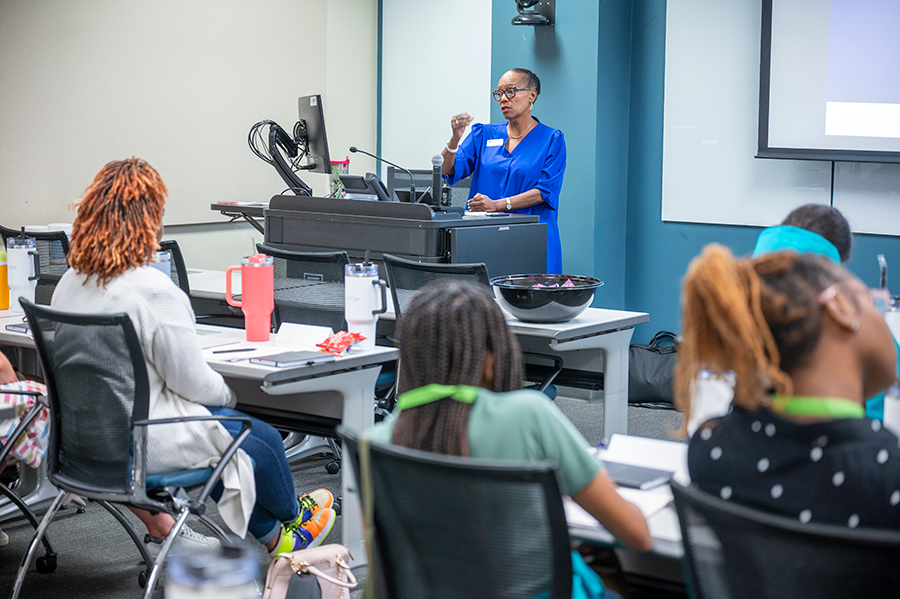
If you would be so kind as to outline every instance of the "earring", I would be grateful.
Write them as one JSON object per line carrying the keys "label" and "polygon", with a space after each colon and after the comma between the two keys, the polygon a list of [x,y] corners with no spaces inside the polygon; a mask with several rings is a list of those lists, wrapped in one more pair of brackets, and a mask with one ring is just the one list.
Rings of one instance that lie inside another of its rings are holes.
{"label": "earring", "polygon": [[533,111],[534,105],[534,104],[532,101],[530,104],[530,110]]}
{"label": "earring", "polygon": [[854,333],[858,331],[860,327],[859,321],[858,320],[854,320],[851,324],[850,328]]}

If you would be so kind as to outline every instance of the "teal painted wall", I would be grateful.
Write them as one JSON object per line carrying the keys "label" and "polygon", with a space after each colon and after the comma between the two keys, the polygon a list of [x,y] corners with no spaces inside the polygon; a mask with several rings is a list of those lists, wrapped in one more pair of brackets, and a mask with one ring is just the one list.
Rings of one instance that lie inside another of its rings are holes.
{"label": "teal painted wall", "polygon": [[[565,132],[569,160],[561,198],[560,224],[566,271],[596,276],[606,281],[593,305],[650,312],[650,322],[636,328],[635,341],[646,342],[657,329],[680,330],[680,283],[691,259],[711,242],[727,244],[738,256],[751,252],[760,228],[751,227],[662,222],[661,209],[666,0],[557,0],[557,25],[552,28],[526,28],[508,24],[516,10],[513,0],[493,0],[492,72],[495,80],[510,67],[523,66],[539,73],[544,90],[534,112],[542,121]],[[900,238],[857,234],[848,267],[870,286],[878,285],[877,253],[884,253],[892,266],[888,285],[900,293]],[[498,122],[503,116],[495,110],[491,119]]]}
{"label": "teal painted wall", "polygon": [[[628,100],[630,42],[630,0],[583,1],[575,0],[557,0],[556,24],[552,27],[513,26],[509,22],[516,13],[515,3],[510,0],[494,0],[492,16],[492,48],[491,69],[494,82],[509,68],[522,67],[533,70],[541,79],[542,89],[533,114],[546,124],[564,132],[567,148],[567,168],[560,200],[559,222],[562,240],[564,271],[574,274],[588,274],[604,280],[605,284],[596,294],[594,304],[621,309],[625,301],[625,206],[627,186]],[[495,104],[490,118],[496,123],[504,118]],[[623,19],[629,22],[624,28],[619,21]]]}

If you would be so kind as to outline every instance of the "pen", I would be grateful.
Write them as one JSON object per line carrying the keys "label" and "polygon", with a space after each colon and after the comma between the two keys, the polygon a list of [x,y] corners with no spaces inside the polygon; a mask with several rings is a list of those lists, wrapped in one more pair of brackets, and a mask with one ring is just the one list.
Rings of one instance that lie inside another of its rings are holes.
{"label": "pen", "polygon": [[215,350],[211,353],[215,354],[232,353],[240,352],[253,351],[254,351],[255,348],[242,348],[240,349],[219,350]]}

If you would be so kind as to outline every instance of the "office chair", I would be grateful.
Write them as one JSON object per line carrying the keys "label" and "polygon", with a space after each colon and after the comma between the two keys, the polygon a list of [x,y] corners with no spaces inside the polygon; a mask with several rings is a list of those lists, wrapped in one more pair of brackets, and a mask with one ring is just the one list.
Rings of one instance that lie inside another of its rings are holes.
{"label": "office chair", "polygon": [[[68,253],[69,248],[68,237],[64,231],[55,231],[53,232],[26,232],[26,236],[35,238],[39,259],[41,272],[35,291],[35,304],[49,305],[55,287],[68,267],[65,257]],[[21,236],[21,230],[15,230],[0,226],[0,236],[5,246],[8,238]]]}
{"label": "office chair", "polygon": [[383,260],[385,265],[388,283],[391,290],[395,314],[398,321],[419,290],[431,281],[448,279],[478,283],[490,287],[490,280],[486,265],[482,263],[456,264],[434,263],[422,263],[409,260],[388,254],[383,254]]}
{"label": "office chair", "polygon": [[[567,524],[553,463],[480,460],[442,455],[395,446],[369,444],[374,520],[365,524],[373,528],[375,576],[385,595],[394,599],[433,597],[448,599],[479,597],[570,599],[572,591],[572,565]],[[341,425],[337,431],[353,464],[363,506],[368,492],[362,485],[358,437]]]}
{"label": "office chair", "polygon": [[171,270],[170,276],[175,284],[184,291],[187,296],[190,297],[190,286],[187,268],[180,248],[176,240],[164,240],[159,242],[161,252],[169,254]]}
{"label": "office chair", "polygon": [[[189,516],[195,515],[226,543],[230,543],[226,532],[204,517],[205,503],[226,466],[250,432],[251,422],[247,417],[204,416],[149,420],[149,380],[140,341],[127,314],[70,314],[37,306],[22,299],[22,304],[31,326],[48,388],[50,419],[49,478],[59,492],[41,522],[17,573],[11,599],[18,598],[27,571],[52,519],[63,504],[78,496],[97,502],[122,524],[140,552],[146,567],[137,577],[147,599],[151,597],[167,554]],[[147,426],[199,420],[233,420],[242,422],[242,429],[223,454],[216,467],[148,475],[145,459]],[[154,562],[130,522],[113,504],[124,504],[151,511],[171,513],[176,521]],[[183,488],[203,487],[196,499],[185,497]]]}
{"label": "office chair", "polygon": [[761,597],[864,597],[868,599],[896,597],[900,586],[900,532],[893,530],[851,529],[845,524],[802,523],[797,519],[764,512],[711,496],[693,487],[686,487],[671,483],[682,531],[685,554],[683,566],[690,596],[699,599],[757,599]]}
{"label": "office chair", "polygon": [[350,262],[347,252],[297,252],[275,248],[262,244],[257,244],[258,251],[274,258],[275,294],[275,309],[273,314],[276,330],[284,322],[298,323],[331,327],[335,332],[346,329],[344,314],[344,266]]}
{"label": "office chair", "polygon": [[[484,284],[490,288],[490,280],[486,265],[482,263],[456,264],[432,263],[419,263],[388,254],[383,254],[383,260],[386,268],[388,283],[390,287],[396,318],[399,323],[403,311],[406,310],[419,290],[431,281],[449,279]],[[535,389],[554,399],[557,391],[550,385],[563,368],[563,360],[557,356],[528,352],[523,352],[523,356],[532,360],[549,361],[552,365],[530,372],[530,363],[526,369],[526,379],[536,383]]]}

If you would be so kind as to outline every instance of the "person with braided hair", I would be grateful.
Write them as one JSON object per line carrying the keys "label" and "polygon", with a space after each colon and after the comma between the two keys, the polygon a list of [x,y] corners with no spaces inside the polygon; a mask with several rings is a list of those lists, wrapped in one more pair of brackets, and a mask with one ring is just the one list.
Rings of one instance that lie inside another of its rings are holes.
{"label": "person with braided hair", "polygon": [[[222,377],[206,364],[196,335],[194,314],[188,298],[165,274],[147,265],[162,236],[162,219],[167,189],[159,173],[143,160],[132,158],[106,164],[86,191],[73,226],[68,260],[71,267],[61,278],[52,297],[51,306],[74,313],[110,313],[127,312],[141,342],[150,384],[149,419],[218,415],[242,415],[232,409],[237,399]],[[224,471],[221,484],[213,493],[224,522],[242,538],[248,531],[276,557],[279,553],[319,545],[335,523],[331,493],[322,488],[298,499],[279,433],[266,423],[253,418],[251,433]],[[146,455],[148,475],[214,465],[240,430],[240,422],[196,421],[148,427]],[[147,546],[154,554],[175,521],[165,514],[152,515],[136,510],[152,537]],[[175,543],[194,548],[211,542],[187,529]]]}
{"label": "person with braided hair", "polygon": [[691,264],[683,284],[683,332],[675,375],[675,402],[688,420],[697,376],[702,369],[717,375],[733,370],[735,383],[732,412],[705,422],[690,441],[688,459],[691,478],[705,492],[757,508],[797,518],[801,522],[843,523],[849,527],[900,527],[900,454],[897,437],[881,427],[881,422],[865,418],[864,400],[896,381],[896,356],[893,338],[883,318],[887,297],[879,290],[871,290],[833,260],[819,254],[784,251],[738,260],[722,245],[711,244]]}
{"label": "person with braided hair", "polygon": [[431,283],[418,293],[398,324],[400,355],[399,386],[400,396],[394,413],[366,433],[374,443],[393,444],[436,453],[477,458],[521,460],[551,460],[559,464],[558,477],[562,493],[570,496],[625,544],[643,551],[650,549],[651,539],[647,523],[638,508],[621,497],[599,461],[588,451],[589,444],[551,401],[537,391],[520,389],[524,378],[521,351],[488,287],[471,283],[445,280]]}

